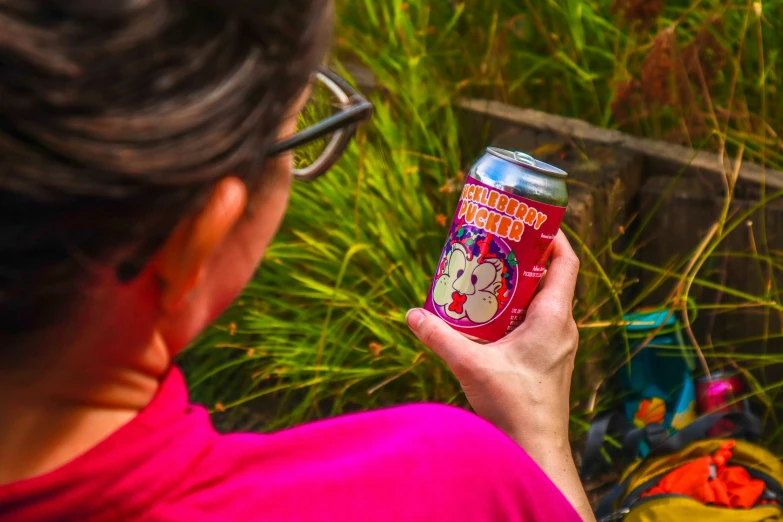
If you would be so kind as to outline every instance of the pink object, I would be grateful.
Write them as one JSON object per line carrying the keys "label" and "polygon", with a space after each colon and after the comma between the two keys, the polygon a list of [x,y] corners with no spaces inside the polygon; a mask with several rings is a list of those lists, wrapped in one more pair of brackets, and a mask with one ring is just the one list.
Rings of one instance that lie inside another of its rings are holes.
{"label": "pink object", "polygon": [[699,411],[702,414],[722,412],[741,412],[745,410],[745,402],[737,399],[744,393],[744,385],[741,378],[736,375],[726,375],[720,372],[712,374],[709,379],[704,377],[697,382],[697,392]]}
{"label": "pink object", "polygon": [[[709,378],[703,377],[697,381],[696,389],[699,413],[703,414],[741,412],[747,410],[747,401],[737,399],[743,395],[745,388],[743,381],[738,375],[715,372]],[[736,430],[736,424],[727,419],[722,419],[708,431],[708,435],[712,437],[728,436]]]}
{"label": "pink object", "polygon": [[64,466],[44,476],[0,486],[0,519],[4,522],[74,521],[85,522],[160,521],[170,522],[255,521],[273,522],[362,521],[387,522],[413,521],[486,522],[544,521],[577,522],[581,518],[536,464],[505,435],[473,414],[447,406],[417,405],[339,417],[268,435],[246,434],[220,435],[214,430],[204,407],[189,404],[184,380],[178,369],[172,369],[155,398],[137,417],[93,449]]}

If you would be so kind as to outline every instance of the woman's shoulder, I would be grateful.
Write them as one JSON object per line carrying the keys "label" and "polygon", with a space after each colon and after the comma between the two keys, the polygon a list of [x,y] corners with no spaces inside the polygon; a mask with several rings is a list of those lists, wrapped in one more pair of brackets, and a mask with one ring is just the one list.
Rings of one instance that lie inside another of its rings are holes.
{"label": "woman's shoulder", "polygon": [[390,434],[401,437],[434,438],[443,442],[456,436],[456,442],[468,437],[505,437],[505,435],[492,425],[469,411],[454,406],[430,403],[421,403],[393,407],[365,412],[348,414],[303,425],[280,433],[282,435],[290,435],[300,431],[304,434],[308,432],[320,432],[344,435],[343,431],[348,430],[352,433],[360,431],[388,440]]}
{"label": "woman's shoulder", "polygon": [[202,466],[212,478],[200,483],[211,489],[222,476],[221,496],[227,499],[246,499],[269,520],[451,520],[492,521],[569,520],[536,515],[541,510],[551,513],[558,503],[539,503],[549,496],[560,502],[560,513],[567,513],[570,507],[531,459],[504,434],[472,413],[453,407],[430,404],[421,404],[341,416],[265,435],[235,434],[221,436]]}
{"label": "woman's shoulder", "polygon": [[445,456],[452,462],[463,461],[478,453],[485,458],[491,455],[505,455],[509,458],[524,458],[524,452],[498,429],[474,414],[459,408],[443,405],[426,403],[402,406],[361,413],[349,414],[310,423],[258,438],[252,435],[230,435],[225,438],[225,442],[233,441],[257,447],[264,452],[275,452],[284,448],[296,448],[294,453],[285,452],[287,457],[299,460],[340,458],[346,451],[359,458],[361,450],[368,452],[367,458],[373,458],[377,455],[395,454],[396,458],[413,457],[432,461]]}

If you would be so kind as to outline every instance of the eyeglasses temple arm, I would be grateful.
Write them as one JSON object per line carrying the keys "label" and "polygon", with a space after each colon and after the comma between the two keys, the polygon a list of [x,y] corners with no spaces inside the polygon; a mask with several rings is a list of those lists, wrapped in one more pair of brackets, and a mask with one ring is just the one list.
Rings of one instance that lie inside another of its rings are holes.
{"label": "eyeglasses temple arm", "polygon": [[374,108],[370,102],[357,95],[354,99],[356,104],[348,107],[341,112],[310,127],[287,139],[281,141],[273,145],[270,150],[270,155],[276,155],[330,134],[348,125],[357,123],[367,120],[371,115]]}

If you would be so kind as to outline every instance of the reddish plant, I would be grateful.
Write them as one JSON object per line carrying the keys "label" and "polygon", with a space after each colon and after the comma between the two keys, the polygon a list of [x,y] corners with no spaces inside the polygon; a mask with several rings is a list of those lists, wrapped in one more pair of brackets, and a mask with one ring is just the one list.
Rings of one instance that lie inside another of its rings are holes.
{"label": "reddish plant", "polygon": [[615,83],[613,97],[611,104],[611,109],[616,121],[621,124],[628,122],[638,115],[643,106],[643,100],[641,94],[641,83],[637,78],[632,78],[628,80]]}
{"label": "reddish plant", "polygon": [[726,64],[728,52],[715,35],[723,33],[722,17],[715,16],[704,26],[700,30],[691,43],[683,49],[682,58],[687,76],[696,84],[700,84],[702,74],[705,83],[708,87],[713,85],[720,72]]}
{"label": "reddish plant", "polygon": [[610,8],[613,14],[622,16],[626,21],[635,25],[640,29],[645,29],[653,26],[655,22],[665,7],[665,0],[615,0]]}
{"label": "reddish plant", "polygon": [[641,77],[645,100],[649,102],[656,102],[665,106],[671,106],[677,102],[672,88],[676,80],[675,76],[678,64],[676,39],[673,28],[668,28],[656,35],[651,51],[646,57],[642,66]]}

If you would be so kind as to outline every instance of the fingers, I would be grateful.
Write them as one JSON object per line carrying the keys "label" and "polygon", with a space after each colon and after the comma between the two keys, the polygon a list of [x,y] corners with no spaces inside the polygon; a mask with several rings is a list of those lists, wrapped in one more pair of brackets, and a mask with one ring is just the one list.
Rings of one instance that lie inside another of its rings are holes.
{"label": "fingers", "polygon": [[570,309],[573,299],[580,263],[563,232],[559,231],[552,243],[551,263],[547,271],[547,275],[542,284],[541,289],[534,301],[547,301],[566,305]]}
{"label": "fingers", "polygon": [[407,314],[406,321],[413,332],[422,342],[442,359],[456,376],[460,378],[470,365],[469,362],[472,358],[478,345],[466,338],[446,324],[444,321],[424,309],[412,309]]}
{"label": "fingers", "polygon": [[572,309],[574,294],[579,268],[579,261],[563,232],[559,231],[551,246],[551,262],[544,279],[529,306],[522,326],[518,328],[509,336],[509,341],[521,336],[530,329],[537,330],[542,328],[552,330],[561,330],[572,327],[573,319]]}
{"label": "fingers", "polygon": [[544,286],[546,279],[548,271],[549,270],[545,269],[542,274],[542,276],[538,284],[534,293],[534,298],[541,291]]}

